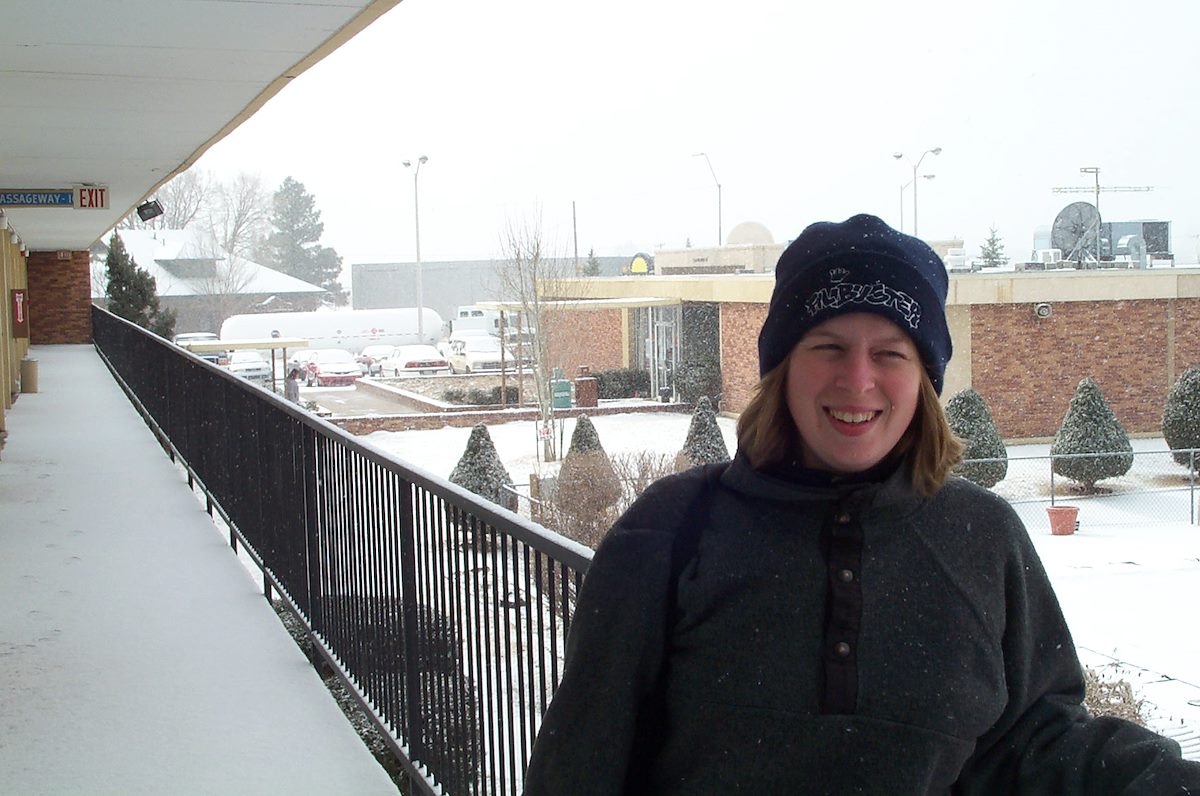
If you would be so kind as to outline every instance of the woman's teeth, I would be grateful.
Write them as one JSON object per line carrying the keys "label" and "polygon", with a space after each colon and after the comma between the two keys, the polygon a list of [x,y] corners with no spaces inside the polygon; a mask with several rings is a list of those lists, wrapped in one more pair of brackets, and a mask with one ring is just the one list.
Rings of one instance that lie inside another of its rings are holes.
{"label": "woman's teeth", "polygon": [[863,423],[872,419],[876,413],[872,412],[845,412],[831,409],[829,412],[834,419],[847,423]]}

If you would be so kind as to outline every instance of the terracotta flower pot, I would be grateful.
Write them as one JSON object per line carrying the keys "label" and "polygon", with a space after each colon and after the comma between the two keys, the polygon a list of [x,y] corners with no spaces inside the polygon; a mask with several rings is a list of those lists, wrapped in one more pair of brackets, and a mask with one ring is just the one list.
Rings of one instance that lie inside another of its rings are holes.
{"label": "terracotta flower pot", "polygon": [[1052,535],[1070,535],[1075,532],[1078,513],[1078,506],[1047,506]]}

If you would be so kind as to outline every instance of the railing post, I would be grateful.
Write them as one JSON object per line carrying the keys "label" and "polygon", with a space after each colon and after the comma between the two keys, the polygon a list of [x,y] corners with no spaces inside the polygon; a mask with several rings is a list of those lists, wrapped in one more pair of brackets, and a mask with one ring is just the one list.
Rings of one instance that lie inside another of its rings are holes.
{"label": "railing post", "polygon": [[1054,466],[1054,456],[1051,452],[1049,459],[1050,465],[1050,505],[1055,506],[1055,496],[1056,492]]}
{"label": "railing post", "polygon": [[406,480],[401,482],[398,508],[400,515],[400,551],[401,599],[403,622],[404,658],[405,725],[408,744],[416,761],[427,761],[423,739],[422,715],[417,623],[418,616],[416,572],[415,526],[413,503],[413,484]]}
{"label": "railing post", "polygon": [[1196,475],[1196,460],[1195,462],[1196,448],[1189,450],[1189,494],[1190,524],[1196,524],[1196,499],[1195,495]]}

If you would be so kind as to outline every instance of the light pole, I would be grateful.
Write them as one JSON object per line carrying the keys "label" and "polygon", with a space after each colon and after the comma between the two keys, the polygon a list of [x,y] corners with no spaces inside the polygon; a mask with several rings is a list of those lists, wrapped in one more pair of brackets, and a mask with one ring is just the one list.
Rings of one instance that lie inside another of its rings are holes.
{"label": "light pole", "polygon": [[[904,225],[903,198],[904,191],[908,186],[913,184],[915,180],[909,180],[909,181],[900,186],[900,231],[903,232]],[[936,175],[932,174],[926,174],[924,175],[920,175],[921,178],[929,180],[935,178]]]}
{"label": "light pole", "polygon": [[693,155],[693,157],[703,157],[707,163],[716,186],[717,192],[718,230],[717,246],[720,248],[722,244],[722,232],[723,228],[722,221],[721,185],[712,166],[708,156],[704,151]]}
{"label": "light pole", "polygon": [[[413,172],[414,180],[414,212],[415,234],[416,274],[416,296],[418,339],[424,343],[423,320],[422,270],[420,248],[419,201],[418,178],[421,165],[428,161],[428,157],[423,155],[418,158]],[[406,160],[402,162],[405,168],[413,167],[412,161]]]}
{"label": "light pole", "polygon": [[[928,154],[939,155],[942,150],[942,147],[935,147],[922,153],[914,165],[912,165],[913,177],[912,183],[914,195],[914,203],[913,217],[914,229],[913,233],[914,237],[918,236],[918,194],[917,173],[921,163]],[[898,160],[906,158],[903,153],[897,152],[892,156]]]}

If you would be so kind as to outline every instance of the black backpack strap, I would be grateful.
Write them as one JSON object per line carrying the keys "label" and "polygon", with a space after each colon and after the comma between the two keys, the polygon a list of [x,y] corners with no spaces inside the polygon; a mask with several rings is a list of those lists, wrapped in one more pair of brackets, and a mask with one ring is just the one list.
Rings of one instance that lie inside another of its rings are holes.
{"label": "black backpack strap", "polygon": [[677,618],[677,594],[679,581],[683,571],[696,556],[701,532],[710,513],[720,480],[730,462],[703,465],[704,474],[698,494],[691,499],[686,510],[682,514],[676,526],[671,552],[671,566],[668,593],[668,613],[669,621],[672,626]]}
{"label": "black backpack strap", "polygon": [[[669,647],[672,628],[678,620],[677,591],[682,572],[696,556],[702,529],[711,510],[721,477],[728,467],[730,462],[704,465],[704,473],[698,492],[689,498],[687,505],[675,525],[671,551],[671,565],[665,617],[666,624],[664,641]],[[670,661],[665,658],[653,689],[640,707],[636,723],[635,736],[625,788],[625,794],[642,794],[646,769],[660,748],[666,733],[664,724],[666,682]]]}

